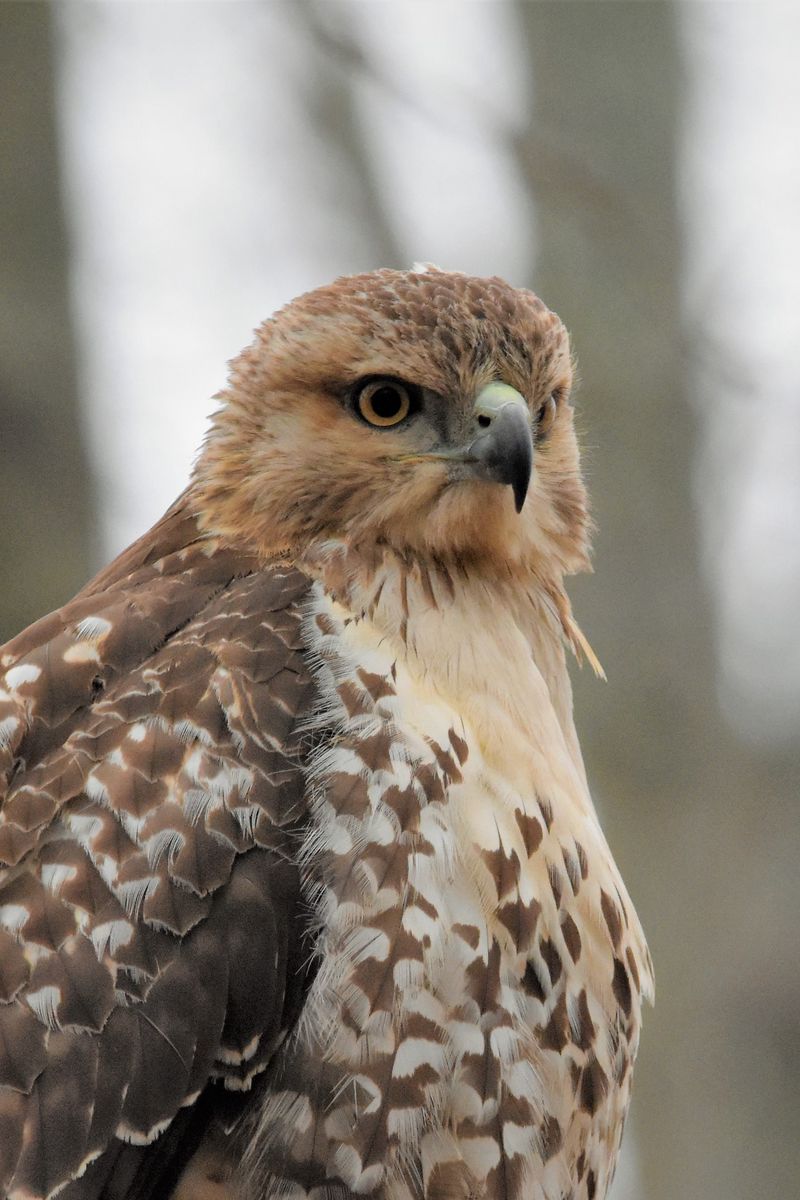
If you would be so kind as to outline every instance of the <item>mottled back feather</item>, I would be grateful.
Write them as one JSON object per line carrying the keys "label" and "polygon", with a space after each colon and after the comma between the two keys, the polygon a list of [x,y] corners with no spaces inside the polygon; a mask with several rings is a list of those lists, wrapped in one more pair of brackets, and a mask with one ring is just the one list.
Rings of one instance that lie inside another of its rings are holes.
{"label": "mottled back feather", "polygon": [[[288,1000],[305,968],[296,847],[305,818],[298,715],[308,706],[311,679],[299,646],[300,609],[309,582],[293,569],[256,570],[254,562],[199,536],[192,511],[182,505],[62,610],[40,621],[2,650],[0,854],[6,866],[0,888],[0,1184],[8,1196],[48,1196],[110,1146],[103,1162],[68,1190],[75,1198],[118,1193],[111,1163],[131,1169],[117,1142],[150,1143],[215,1077],[241,1089],[265,1065],[284,1032]],[[174,1176],[192,1146],[188,1138],[167,1173]],[[135,1173],[120,1195],[138,1196]],[[152,1182],[144,1194],[161,1194]]]}

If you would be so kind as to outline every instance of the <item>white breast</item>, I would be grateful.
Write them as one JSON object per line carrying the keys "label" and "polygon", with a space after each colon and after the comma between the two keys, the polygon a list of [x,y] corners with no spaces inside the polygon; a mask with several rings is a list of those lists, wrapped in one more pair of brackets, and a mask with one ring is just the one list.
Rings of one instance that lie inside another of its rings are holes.
{"label": "white breast", "polygon": [[[555,1200],[565,1194],[604,1196],[628,1100],[630,1066],[638,1040],[639,988],[647,979],[645,944],[587,794],[562,680],[554,692],[559,656],[541,667],[518,613],[486,588],[440,598],[431,587],[414,592],[414,580],[385,577],[336,599],[316,584],[305,631],[318,664],[321,739],[311,767],[315,819],[304,852],[309,879],[325,881],[318,896],[320,965],[299,1038],[287,1051],[286,1078],[315,1076],[314,1092],[303,1099],[310,1142],[299,1145],[290,1178],[303,1179],[313,1163],[357,1192],[389,1200],[479,1195],[489,1200]],[[300,1101],[284,1095],[267,1105],[261,1127],[275,1140],[282,1112]]]}

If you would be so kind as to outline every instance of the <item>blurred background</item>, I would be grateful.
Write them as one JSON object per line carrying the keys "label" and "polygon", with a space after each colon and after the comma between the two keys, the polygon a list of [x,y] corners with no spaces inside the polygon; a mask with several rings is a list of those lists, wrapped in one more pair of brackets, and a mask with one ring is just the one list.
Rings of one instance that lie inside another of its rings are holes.
{"label": "blurred background", "polygon": [[578,724],[602,819],[649,935],[658,977],[657,1008],[647,1014],[630,1127],[614,1200],[783,1200],[800,1192],[800,809],[800,71],[800,6],[763,0],[633,0],[107,0],[22,3],[1,0],[0,30],[0,641],[73,593],[94,570],[147,527],[183,487],[226,366],[260,320],[298,293],[343,273],[426,261],[535,288],[570,327],[580,367],[579,418],[597,525],[595,575],[573,581],[578,616],[608,672],[608,685],[576,672]]}

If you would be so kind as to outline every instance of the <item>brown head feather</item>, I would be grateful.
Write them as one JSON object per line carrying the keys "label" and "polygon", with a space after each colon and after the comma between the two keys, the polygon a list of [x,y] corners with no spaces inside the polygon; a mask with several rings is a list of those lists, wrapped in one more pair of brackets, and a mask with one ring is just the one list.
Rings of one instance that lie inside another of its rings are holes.
{"label": "brown head feather", "polygon": [[[266,556],[295,554],[315,541],[341,537],[362,549],[388,545],[406,556],[484,564],[490,570],[524,569],[553,584],[587,565],[587,507],[568,397],[572,375],[568,337],[559,319],[531,292],[513,288],[503,281],[436,271],[406,273],[388,270],[346,278],[298,298],[261,326],[252,345],[236,359],[196,473],[194,488],[208,527]],[[530,402],[532,421],[550,395],[557,397],[557,413],[545,440],[536,448],[534,481],[521,518],[514,511],[510,490],[491,483],[450,484],[446,464],[397,460],[419,448],[413,429],[369,429],[349,410],[348,397],[357,380],[370,375],[392,375],[435,393],[450,408],[468,413],[479,389],[495,379],[513,386]]]}

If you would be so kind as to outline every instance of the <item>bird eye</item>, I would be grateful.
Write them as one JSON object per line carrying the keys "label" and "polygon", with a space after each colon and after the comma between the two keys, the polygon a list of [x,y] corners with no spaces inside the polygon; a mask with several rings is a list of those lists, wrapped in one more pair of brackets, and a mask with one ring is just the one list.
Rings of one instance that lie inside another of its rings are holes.
{"label": "bird eye", "polygon": [[557,410],[557,398],[555,394],[551,394],[540,408],[537,415],[537,436],[540,438],[544,437],[550,430],[553,424]]}
{"label": "bird eye", "polygon": [[355,399],[357,410],[361,417],[372,426],[389,427],[397,425],[407,417],[412,408],[412,399],[410,391],[404,384],[388,379],[376,379],[363,384],[357,392]]}

